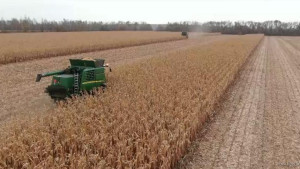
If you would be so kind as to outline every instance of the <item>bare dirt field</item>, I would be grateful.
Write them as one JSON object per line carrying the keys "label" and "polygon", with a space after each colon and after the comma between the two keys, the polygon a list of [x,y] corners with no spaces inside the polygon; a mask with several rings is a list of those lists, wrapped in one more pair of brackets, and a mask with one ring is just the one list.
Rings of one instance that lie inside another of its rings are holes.
{"label": "bare dirt field", "polygon": [[69,64],[68,58],[81,58],[85,57],[100,58],[106,59],[106,62],[111,64],[112,68],[118,64],[123,64],[144,58],[151,57],[160,53],[165,53],[183,50],[190,47],[214,42],[223,39],[235,37],[230,35],[228,36],[221,35],[211,36],[192,35],[190,39],[168,42],[152,44],[141,46],[123,48],[83,54],[71,55],[24,62],[22,62],[9,64],[0,66],[0,79],[5,79],[0,81],[0,89],[1,93],[0,98],[0,125],[7,123],[9,118],[22,114],[42,114],[55,107],[55,105],[46,93],[43,92],[46,86],[50,84],[51,78],[44,78],[38,83],[35,82],[36,74],[45,72],[62,69],[66,68]]}
{"label": "bare dirt field", "polygon": [[228,92],[224,102],[213,118],[200,133],[198,139],[194,144],[188,153],[179,164],[178,168],[259,168],[299,168],[300,166],[300,93],[300,50],[297,48],[300,38],[290,37],[265,37],[254,54],[241,72],[236,82]]}

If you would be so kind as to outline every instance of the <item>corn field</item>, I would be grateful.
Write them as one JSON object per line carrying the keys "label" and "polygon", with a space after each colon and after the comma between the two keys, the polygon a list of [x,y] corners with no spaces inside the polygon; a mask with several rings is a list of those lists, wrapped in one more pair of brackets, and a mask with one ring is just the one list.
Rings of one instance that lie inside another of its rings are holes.
{"label": "corn field", "polygon": [[112,31],[108,32],[67,32],[55,33],[51,32],[45,33],[16,33],[0,34],[0,64],[4,64],[42,58],[88,52],[107,49],[119,48],[123,47],[141,45],[158,42],[162,42],[166,41],[184,39],[179,32],[154,32],[122,31]]}
{"label": "corn field", "polygon": [[215,107],[220,101],[225,91],[232,82],[247,58],[262,39],[262,35],[244,35],[225,40],[225,39],[201,46],[166,54],[162,54],[130,64],[116,67],[112,73],[108,75],[108,88],[104,92],[99,92],[94,95],[87,95],[71,99],[66,102],[60,102],[57,108],[46,117],[33,119],[29,121],[18,122],[9,132],[9,136],[0,141],[0,168],[119,168],[171,168],[182,157],[193,140],[197,132]]}

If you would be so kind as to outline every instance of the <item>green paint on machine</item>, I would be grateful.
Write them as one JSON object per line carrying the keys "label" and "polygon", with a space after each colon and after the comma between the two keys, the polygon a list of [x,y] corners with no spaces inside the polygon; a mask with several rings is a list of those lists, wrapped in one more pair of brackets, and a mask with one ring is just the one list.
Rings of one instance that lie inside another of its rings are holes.
{"label": "green paint on machine", "polygon": [[45,92],[49,93],[50,97],[54,99],[63,99],[72,95],[81,93],[84,91],[91,91],[96,88],[101,87],[106,87],[106,82],[105,71],[107,66],[111,72],[111,68],[106,64],[104,64],[105,60],[103,59],[70,59],[71,66],[64,70],[56,71],[37,75],[36,82],[40,81],[42,77],[53,76],[51,84],[47,87]]}

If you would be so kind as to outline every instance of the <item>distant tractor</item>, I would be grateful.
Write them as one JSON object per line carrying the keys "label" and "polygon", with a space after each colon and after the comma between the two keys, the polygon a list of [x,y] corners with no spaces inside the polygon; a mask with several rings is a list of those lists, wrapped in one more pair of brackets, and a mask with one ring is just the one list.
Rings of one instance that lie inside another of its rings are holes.
{"label": "distant tractor", "polygon": [[64,70],[56,71],[37,75],[36,82],[40,81],[42,77],[53,76],[51,85],[48,86],[45,91],[54,99],[64,99],[73,95],[79,94],[85,91],[89,92],[99,87],[106,88],[106,83],[105,70],[107,66],[111,72],[111,68],[107,65],[109,64],[104,64],[105,60],[103,59],[70,59],[71,66]]}
{"label": "distant tractor", "polygon": [[187,31],[183,31],[181,34],[182,36],[186,36],[187,39],[188,37],[188,32]]}

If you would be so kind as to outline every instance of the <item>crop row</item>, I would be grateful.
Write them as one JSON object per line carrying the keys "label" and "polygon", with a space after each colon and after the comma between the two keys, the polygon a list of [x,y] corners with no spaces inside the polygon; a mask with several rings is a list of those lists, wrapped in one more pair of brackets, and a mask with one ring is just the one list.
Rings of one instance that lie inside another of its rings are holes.
{"label": "crop row", "polygon": [[81,53],[94,51],[108,49],[125,47],[130,46],[142,45],[152,43],[183,39],[183,38],[179,32],[132,32],[128,31],[120,32],[70,32],[52,33],[54,32],[46,33],[22,33],[0,34],[0,64],[5,64],[14,62],[18,62],[35,59],[42,58],[65,55]]}

